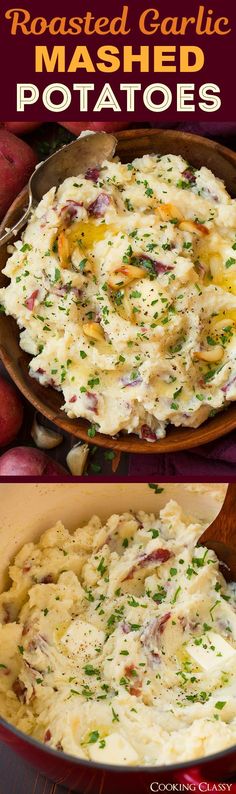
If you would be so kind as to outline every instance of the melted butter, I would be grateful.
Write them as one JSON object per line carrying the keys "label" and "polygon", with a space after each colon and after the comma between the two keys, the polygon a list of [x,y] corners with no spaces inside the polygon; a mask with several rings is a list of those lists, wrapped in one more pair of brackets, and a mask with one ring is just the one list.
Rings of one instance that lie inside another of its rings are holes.
{"label": "melted butter", "polygon": [[[55,632],[56,641],[59,642],[67,631],[68,628],[71,624],[71,620],[66,620],[62,622],[56,627]],[[64,651],[66,650],[65,644],[63,647]]]}
{"label": "melted butter", "polygon": [[209,286],[209,284],[216,285],[229,292],[236,295],[236,273],[234,267],[227,269],[224,264],[225,257],[224,253],[220,254],[214,251],[214,257],[212,263],[212,252],[210,255],[203,247],[200,251],[201,255],[201,261],[206,268],[206,272],[203,279],[204,286]]}
{"label": "melted butter", "polygon": [[170,399],[172,403],[178,405],[180,411],[182,410],[181,406],[186,400],[190,399],[192,395],[191,390],[184,385],[182,385],[182,390],[175,398],[174,395],[175,391],[180,388],[180,384],[178,384],[178,381],[169,383],[165,382],[161,378],[157,378],[156,384],[156,390],[158,398],[163,398]]}
{"label": "melted butter", "polygon": [[233,277],[230,273],[226,275],[225,272],[223,276],[222,272],[219,272],[219,275],[214,276],[213,283],[225,290],[230,292],[232,294],[236,295],[236,275]]}
{"label": "melted butter", "polygon": [[83,246],[83,247],[89,250],[93,249],[94,245],[104,239],[107,233],[116,234],[117,230],[114,226],[103,223],[98,224],[91,220],[87,222],[81,221],[73,223],[67,233],[71,247],[74,248],[80,240]]}
{"label": "melted butter", "polygon": [[[227,321],[230,320],[236,325],[236,309],[232,309],[230,310],[226,309],[226,310],[219,312],[211,318],[210,325],[213,330],[217,324],[222,321],[225,325],[226,328],[227,326]],[[235,330],[233,325],[231,330]]]}
{"label": "melted butter", "polygon": [[236,274],[233,278],[232,272],[231,274],[221,270],[223,269],[219,267],[219,271],[212,276],[209,270],[204,276],[203,281],[204,286],[215,285],[220,287],[231,294],[236,295]]}
{"label": "melted butter", "polygon": [[[179,647],[176,652],[176,660],[179,667],[184,673],[188,675],[199,674],[201,671],[201,669],[193,659],[187,651],[185,645]],[[180,680],[181,682],[181,677]]]}
{"label": "melted butter", "polygon": [[216,270],[212,276],[211,272],[209,268],[206,273],[203,280],[204,286],[215,285],[220,287],[224,290],[232,294],[236,295],[236,273],[234,268],[229,268],[228,270],[223,266],[219,260],[219,266]]}
{"label": "melted butter", "polygon": [[173,392],[174,394],[176,384],[172,382],[168,383],[158,378],[156,382],[156,386],[157,394],[160,397],[173,398]]}
{"label": "melted butter", "polygon": [[[78,733],[79,729],[80,731],[81,721],[77,713],[76,716],[71,719],[71,726],[72,732],[74,736],[75,741],[79,741]],[[74,684],[74,689],[75,688],[77,690],[79,689],[77,685],[76,684],[75,686],[73,680],[71,683],[72,689]]]}

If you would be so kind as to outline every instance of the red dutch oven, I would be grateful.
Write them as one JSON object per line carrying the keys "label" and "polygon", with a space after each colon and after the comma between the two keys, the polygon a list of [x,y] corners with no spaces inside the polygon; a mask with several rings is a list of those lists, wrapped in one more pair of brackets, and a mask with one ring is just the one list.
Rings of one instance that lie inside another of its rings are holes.
{"label": "red dutch oven", "polygon": [[[179,783],[178,791],[214,791],[216,785],[213,781],[227,781],[236,775],[236,745],[231,748],[220,753],[186,763],[156,767],[125,767],[110,765],[104,765],[90,761],[85,761],[50,748],[27,736],[0,719],[0,738],[43,774],[59,784],[81,794],[143,794],[154,793],[161,791],[168,791],[169,786],[159,788],[159,783]],[[236,783],[229,788],[229,794],[236,791]],[[201,782],[209,784],[202,788]]]}
{"label": "red dutch oven", "polygon": [[[57,520],[61,519],[70,531],[86,522],[94,512],[104,520],[113,513],[124,512],[135,506],[135,510],[158,513],[170,498],[175,498],[187,513],[211,522],[220,510],[227,486],[221,484],[196,486],[180,483],[161,483],[162,491],[157,494],[144,483],[96,483],[82,482],[42,483],[0,483],[1,520],[0,525],[0,589],[5,588],[5,572],[11,559],[23,544],[35,540]],[[217,791],[210,782],[231,780],[236,773],[236,745],[219,753],[180,764],[151,767],[123,767],[86,761],[51,748],[31,738],[0,718],[0,740],[4,742],[42,773],[54,781],[80,794],[143,794],[158,792],[158,785],[163,784],[159,791],[170,791],[169,783],[178,784],[177,791]],[[230,784],[229,794],[236,790],[236,785]],[[201,781],[207,782],[208,787],[202,788]]]}

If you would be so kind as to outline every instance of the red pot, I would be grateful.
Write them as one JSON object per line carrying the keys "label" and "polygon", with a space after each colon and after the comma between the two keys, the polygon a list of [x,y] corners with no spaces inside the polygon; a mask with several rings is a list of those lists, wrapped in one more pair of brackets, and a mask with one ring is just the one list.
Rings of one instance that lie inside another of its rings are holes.
{"label": "red pot", "polygon": [[[0,488],[1,520],[0,525],[0,552],[4,548],[4,569],[7,559],[11,560],[16,552],[16,541],[19,531],[19,521],[24,530],[19,541],[18,548],[24,542],[33,541],[59,517],[69,530],[82,525],[94,512],[104,520],[113,512],[126,512],[134,504],[136,509],[151,512],[159,512],[169,498],[176,497],[183,510],[194,515],[205,515],[210,523],[219,511],[224,498],[225,486],[218,484],[220,500],[216,499],[215,493],[216,485],[209,486],[205,493],[189,491],[184,483],[162,483],[163,488],[157,494],[144,483],[111,482],[105,483],[74,482],[50,483],[40,482],[40,488],[38,483],[1,483]],[[189,791],[202,791],[206,794],[215,789],[198,789],[199,781],[227,780],[236,773],[236,745],[220,753],[188,762],[161,767],[125,767],[106,765],[80,759],[52,749],[46,744],[41,743],[24,734],[0,718],[0,739],[45,775],[55,781],[80,794],[154,794],[158,793],[157,783],[178,783],[190,786]],[[178,788],[177,791],[189,792],[187,788]],[[228,794],[233,794],[233,785]],[[169,787],[160,791],[170,791]]]}
{"label": "red pot", "polygon": [[[89,761],[84,761],[52,749],[25,735],[2,720],[0,720],[0,739],[9,745],[14,750],[43,774],[57,783],[65,786],[69,789],[80,794],[122,794],[145,794],[158,792],[158,784],[162,782],[168,784],[176,782],[191,786],[190,791],[196,786],[196,791],[201,791],[198,784],[202,781],[226,780],[236,773],[236,746],[215,755],[192,762],[162,767],[126,767],[103,765]],[[232,785],[230,790],[231,794],[236,788]],[[209,781],[209,788],[204,791],[211,791]]]}

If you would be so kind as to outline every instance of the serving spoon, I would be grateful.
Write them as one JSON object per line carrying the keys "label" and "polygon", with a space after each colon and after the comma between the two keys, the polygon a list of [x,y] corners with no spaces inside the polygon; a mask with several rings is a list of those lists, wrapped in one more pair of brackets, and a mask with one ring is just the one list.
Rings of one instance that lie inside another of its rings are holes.
{"label": "serving spoon", "polygon": [[46,193],[54,186],[57,188],[66,178],[87,172],[88,167],[92,169],[100,166],[104,160],[111,160],[114,154],[116,148],[117,142],[116,138],[110,134],[101,132],[99,133],[89,133],[80,137],[76,140],[69,144],[64,146],[36,167],[28,183],[28,205],[24,213],[13,227],[5,232],[0,238],[0,246],[6,244],[11,238],[16,236],[21,229],[25,224],[33,207],[37,205]]}
{"label": "serving spoon", "polygon": [[215,519],[210,525],[202,534],[198,541],[198,545],[205,546],[215,552],[219,560],[223,563],[224,569],[222,572],[227,581],[236,581],[236,483],[229,483],[223,505],[219,513]]}

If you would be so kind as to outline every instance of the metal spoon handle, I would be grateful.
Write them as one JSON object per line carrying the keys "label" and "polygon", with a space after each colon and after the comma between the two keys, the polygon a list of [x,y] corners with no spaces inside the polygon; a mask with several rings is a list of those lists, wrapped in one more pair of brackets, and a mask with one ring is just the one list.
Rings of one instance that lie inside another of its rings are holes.
{"label": "metal spoon handle", "polygon": [[32,194],[30,190],[29,195],[29,197],[28,206],[24,214],[13,227],[4,233],[0,238],[0,246],[1,246],[9,242],[12,238],[12,237],[16,237],[18,233],[22,228],[25,224],[28,218],[32,208],[33,200]]}

